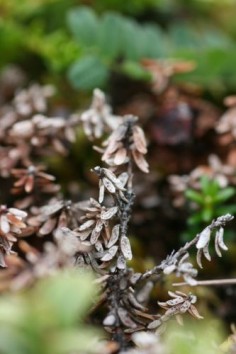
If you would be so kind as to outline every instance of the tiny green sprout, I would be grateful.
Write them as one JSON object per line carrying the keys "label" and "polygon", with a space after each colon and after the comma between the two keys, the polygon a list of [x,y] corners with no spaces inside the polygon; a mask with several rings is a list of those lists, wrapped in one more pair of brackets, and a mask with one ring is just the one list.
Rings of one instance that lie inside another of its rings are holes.
{"label": "tiny green sprout", "polygon": [[203,227],[208,224],[211,220],[216,218],[221,215],[228,213],[234,214],[236,211],[236,204],[231,203],[231,199],[235,196],[235,188],[229,186],[223,188],[219,185],[218,181],[207,176],[202,176],[200,182],[200,186],[198,190],[190,188],[186,190],[185,194],[188,204],[190,213],[186,223],[191,227],[191,232],[186,232],[183,238],[189,239],[190,235],[193,231],[193,227],[196,232],[197,232]]}

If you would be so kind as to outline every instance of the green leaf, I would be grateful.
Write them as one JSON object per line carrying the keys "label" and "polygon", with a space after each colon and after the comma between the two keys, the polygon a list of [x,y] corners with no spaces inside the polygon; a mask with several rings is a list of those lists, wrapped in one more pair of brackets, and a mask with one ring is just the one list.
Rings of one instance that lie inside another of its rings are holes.
{"label": "green leaf", "polygon": [[187,221],[188,225],[195,225],[199,224],[203,222],[202,213],[203,212],[195,212],[193,216],[189,217]]}
{"label": "green leaf", "polygon": [[190,189],[188,189],[187,191],[186,189],[185,195],[187,198],[197,203],[198,204],[202,204],[200,205],[204,204],[204,196],[200,193]]}
{"label": "green leaf", "polygon": [[209,222],[213,219],[214,215],[213,209],[211,208],[206,208],[201,211],[202,216],[202,220],[205,222]]}
{"label": "green leaf", "polygon": [[209,195],[212,199],[212,201],[216,201],[215,200],[217,196],[220,191],[220,187],[218,181],[216,180],[210,180],[209,182],[207,191],[205,193]]}
{"label": "green leaf", "polygon": [[75,8],[68,12],[67,18],[67,22],[71,31],[78,42],[88,47],[94,46],[97,42],[97,37],[99,25],[96,15],[92,9],[84,6],[79,6],[81,7]]}
{"label": "green leaf", "polygon": [[103,87],[108,79],[109,72],[106,66],[98,57],[94,56],[85,56],[74,63],[70,68],[68,72],[68,77],[71,83],[75,88],[85,90],[91,90],[96,87]]}
{"label": "green leaf", "polygon": [[5,326],[7,325],[3,323],[0,327],[0,353],[9,354],[28,354],[29,352],[29,347],[28,342],[30,338],[28,338],[19,330],[20,329],[13,326]]}
{"label": "green leaf", "polygon": [[208,177],[209,176],[203,175],[200,180],[200,183],[201,189],[204,193],[205,194],[209,194],[207,193],[209,188],[210,180]]}
{"label": "green leaf", "polygon": [[169,30],[169,36],[171,40],[173,47],[178,48],[190,48],[188,49],[195,48],[200,48],[202,47],[202,43],[201,38],[199,38],[197,31],[188,24],[186,23],[181,23],[179,22],[172,25]]}
{"label": "green leaf", "polygon": [[94,353],[94,347],[98,348],[100,343],[99,344],[98,336],[99,332],[94,329],[88,327],[83,326],[79,330],[59,331],[54,335],[52,335],[50,339],[51,343],[50,344],[54,352],[56,351],[57,354],[73,353]]}
{"label": "green leaf", "polygon": [[222,202],[226,201],[231,198],[231,197],[235,195],[235,189],[233,187],[229,187],[224,189],[223,189],[218,192],[215,198],[216,201],[218,202]]}
{"label": "green leaf", "polygon": [[217,181],[217,180],[210,179],[208,176],[205,175],[201,177],[201,181],[200,182],[201,188],[205,198],[206,200],[207,196],[213,197],[211,199],[215,197],[220,189],[220,187]]}
{"label": "green leaf", "polygon": [[[162,58],[168,55],[168,43],[166,35],[164,33],[158,26],[149,24],[148,25],[144,25],[142,29],[142,33],[143,39],[141,44],[142,46],[142,51],[143,57],[150,58]],[[139,38],[138,41],[140,42]]]}
{"label": "green leaf", "polygon": [[38,285],[34,290],[35,299],[34,300],[37,304],[37,298],[41,299],[38,310],[36,304],[36,309],[42,314],[42,321],[45,322],[43,316],[47,310],[53,318],[53,323],[56,321],[57,325],[66,326],[74,324],[75,320],[79,319],[80,320],[91,304],[96,298],[96,289],[93,283],[93,279],[91,275],[80,271],[68,272],[64,271],[59,276],[47,278]]}
{"label": "green leaf", "polygon": [[137,80],[147,80],[151,79],[151,77],[149,73],[138,63],[133,61],[126,61],[122,64],[121,68],[124,73],[128,75]]}
{"label": "green leaf", "polygon": [[205,48],[201,51],[195,49],[187,50],[186,49],[182,50],[178,49],[178,50],[172,52],[172,56],[177,58],[190,60],[195,61],[197,65],[196,69],[192,72],[178,75],[174,78],[179,81],[191,81],[205,86],[210,89],[222,88],[227,87],[231,85],[236,86],[236,76],[232,74],[235,65],[236,57],[236,50],[232,48],[231,49],[213,48]]}
{"label": "green leaf", "polygon": [[216,212],[217,216],[220,216],[228,213],[232,214],[236,214],[236,205],[224,205],[226,206],[218,207],[217,206]]}
{"label": "green leaf", "polygon": [[102,56],[106,58],[112,59],[116,58],[121,54],[123,49],[122,36],[122,29],[124,25],[124,21],[123,17],[118,14],[110,13],[106,13],[102,18],[100,23],[98,37],[98,41],[97,45]]}
{"label": "green leaf", "polygon": [[226,35],[226,33],[222,31],[218,28],[210,26],[211,27],[205,26],[204,25],[204,29],[201,30],[199,34],[200,34],[203,44],[206,48],[229,48],[234,45],[233,42],[230,37]]}
{"label": "green leaf", "polygon": [[141,43],[142,39],[142,29],[134,20],[125,18],[121,32],[123,51],[124,57],[131,60],[138,60],[142,58],[142,47]]}

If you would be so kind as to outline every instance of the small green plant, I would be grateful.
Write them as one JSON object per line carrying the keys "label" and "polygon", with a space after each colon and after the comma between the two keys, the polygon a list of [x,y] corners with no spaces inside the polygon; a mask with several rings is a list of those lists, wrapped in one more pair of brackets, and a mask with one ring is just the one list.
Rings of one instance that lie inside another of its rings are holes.
{"label": "small green plant", "polygon": [[216,179],[212,179],[206,176],[201,176],[200,182],[200,186],[199,190],[192,189],[190,188],[186,190],[185,195],[189,203],[190,209],[190,214],[187,220],[187,224],[191,227],[191,231],[187,230],[184,234],[183,238],[188,239],[191,237],[190,234],[193,230],[198,233],[201,229],[201,228],[208,224],[210,220],[214,219],[223,213],[229,212],[234,214],[236,211],[236,205],[231,203],[232,196],[235,196],[235,188],[231,187],[226,187],[222,188]]}

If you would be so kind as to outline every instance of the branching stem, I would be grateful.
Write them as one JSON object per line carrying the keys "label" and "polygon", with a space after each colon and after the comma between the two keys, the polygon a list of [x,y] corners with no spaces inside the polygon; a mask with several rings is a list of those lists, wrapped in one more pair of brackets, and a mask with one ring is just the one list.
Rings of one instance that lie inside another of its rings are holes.
{"label": "branching stem", "polygon": [[[220,286],[231,285],[235,285],[236,283],[236,278],[231,278],[233,279],[219,279],[209,280],[197,281],[195,286]],[[173,283],[173,286],[182,286],[189,285],[188,283],[184,282],[180,282],[178,283]]]}

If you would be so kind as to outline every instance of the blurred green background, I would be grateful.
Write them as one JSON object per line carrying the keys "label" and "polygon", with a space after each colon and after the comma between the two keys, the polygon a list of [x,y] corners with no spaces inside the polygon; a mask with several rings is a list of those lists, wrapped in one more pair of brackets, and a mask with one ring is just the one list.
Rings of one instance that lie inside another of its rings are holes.
{"label": "blurred green background", "polygon": [[[4,88],[9,77],[4,80],[4,73],[10,66],[18,69],[24,75],[23,85],[34,82],[55,84],[57,95],[53,113],[60,111],[67,116],[75,109],[83,107],[90,101],[92,90],[97,87],[105,90],[109,97],[116,95],[118,102],[121,95],[127,95],[126,103],[130,97],[125,82],[132,82],[134,86],[140,86],[139,93],[145,93],[146,85],[150,83],[150,74],[141,64],[142,59],[177,59],[190,60],[196,62],[196,69],[188,73],[175,75],[174,80],[180,83],[190,83],[200,88],[200,95],[222,108],[222,98],[228,94],[236,92],[236,20],[236,0],[83,0],[0,0],[0,102],[10,100]],[[222,190],[214,181],[203,181],[198,192],[189,189],[186,194],[187,199],[196,203],[198,208],[192,209],[187,207],[184,211],[175,213],[165,201],[166,185],[164,179],[173,172],[167,168],[166,151],[151,141],[149,155],[154,176],[145,192],[153,185],[160,201],[155,211],[140,206],[138,198],[136,215],[133,219],[135,236],[131,238],[135,256],[133,266],[142,271],[156,264],[156,258],[165,258],[168,253],[179,246],[181,231],[185,230],[185,239],[189,239],[220,213],[235,212],[235,185]],[[76,321],[72,316],[69,322],[69,329],[58,321],[64,316],[64,307],[59,305],[55,312],[59,320],[54,323],[46,323],[39,317],[32,328],[27,327],[29,317],[35,317],[40,306],[44,306],[44,297],[35,309],[27,299],[33,296],[38,297],[37,290],[12,299],[8,306],[4,322],[0,329],[0,349],[7,353],[28,353],[25,348],[31,346],[30,338],[18,335],[18,327],[24,325],[27,331],[31,330],[39,343],[45,334],[45,328],[50,325],[55,333],[55,341],[47,347],[50,353],[64,353],[55,343],[61,334],[77,336],[73,327]],[[83,196],[90,197],[91,191],[97,191],[97,182],[89,173],[90,168],[100,163],[98,156],[94,157],[91,146],[83,134],[82,130],[78,130],[78,140],[71,149],[69,157],[62,162],[55,159],[48,163],[62,185],[69,179],[80,183],[79,193]],[[215,149],[207,131],[207,137],[192,139],[191,146],[183,150],[173,148],[172,161],[180,161],[175,172],[180,174],[189,172],[202,158],[207,159],[207,151]],[[212,300],[212,293],[207,289],[199,290],[199,296],[209,301],[215,313],[228,321],[235,320],[235,288],[229,288],[224,291],[219,290],[218,295],[223,299],[222,306]],[[220,261],[213,259],[201,276],[215,278],[222,274],[235,276],[235,258],[236,252],[235,241],[231,243],[229,256]],[[53,298],[49,285],[42,284],[46,300]],[[92,283],[85,279],[78,285],[75,279],[74,289]],[[4,311],[7,302],[4,298],[0,304],[1,316]],[[85,329],[86,336],[90,339],[95,332],[89,328]],[[161,157],[167,170],[157,167]],[[181,162],[184,158],[191,161],[186,169]],[[77,313],[83,319],[83,303]],[[19,314],[13,315],[18,307],[18,301],[22,307]],[[235,239],[235,232],[231,230],[234,236],[229,235],[226,241]],[[152,106],[160,105],[159,96]],[[196,105],[193,110],[201,112],[201,107]],[[74,298],[69,297],[67,302],[73,304]],[[140,123],[145,127],[145,119]],[[85,308],[92,304],[89,300]],[[13,343],[11,330],[15,336]],[[57,288],[64,289],[60,283]],[[142,175],[141,184],[145,181]],[[143,95],[139,101],[143,103]],[[190,224],[186,227],[186,219]],[[73,295],[74,287],[69,295]]]}
{"label": "blurred green background", "polygon": [[128,1],[110,0],[85,1],[71,0],[0,0],[0,70],[11,63],[16,64],[23,68],[31,80],[56,82],[63,92],[63,87],[68,84],[76,89],[88,91],[97,86],[107,88],[111,72],[120,72],[137,79],[148,80],[149,76],[140,65],[140,59],[145,58],[182,58],[195,60],[197,64],[197,69],[191,73],[183,75],[178,79],[182,80],[190,79],[194,82],[199,83],[208,89],[228,91],[236,88],[236,76],[234,72],[236,57],[236,49],[235,45],[236,35],[235,10],[236,1],[232,0],[132,0]]}

